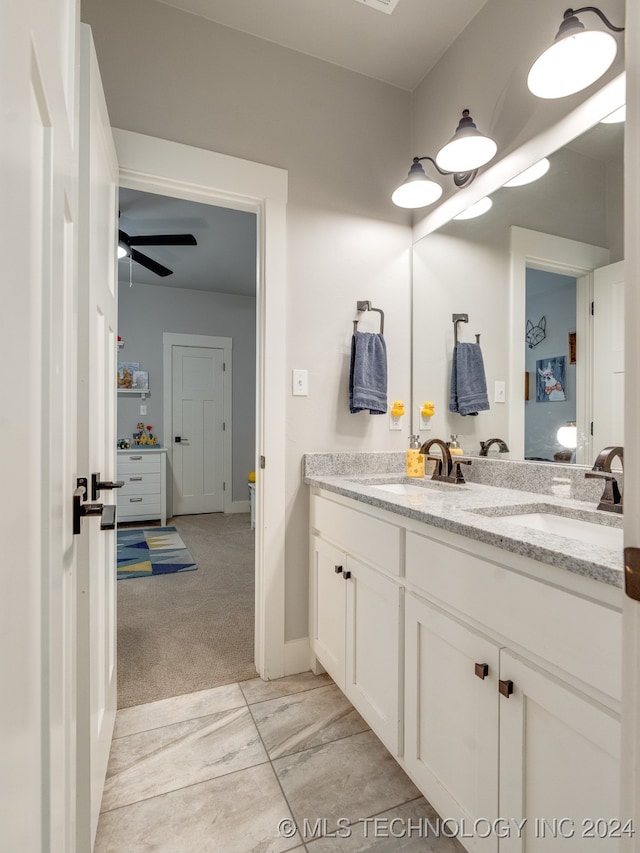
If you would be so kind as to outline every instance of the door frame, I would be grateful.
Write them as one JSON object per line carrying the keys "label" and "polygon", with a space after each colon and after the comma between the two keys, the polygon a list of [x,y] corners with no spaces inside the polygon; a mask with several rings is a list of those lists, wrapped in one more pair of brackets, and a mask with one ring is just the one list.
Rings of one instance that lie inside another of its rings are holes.
{"label": "door frame", "polygon": [[[223,495],[224,513],[232,513],[232,454],[233,450],[232,397],[232,338],[224,337],[163,332],[163,432],[169,465],[173,460],[173,421],[172,350],[173,346],[222,349],[225,367],[223,375],[223,419],[225,423],[225,429],[223,433],[223,481],[230,487],[225,489]],[[167,489],[167,516],[173,515],[173,485]],[[169,482],[174,483],[172,477]]]}
{"label": "door frame", "polygon": [[258,241],[256,311],[257,358],[256,371],[256,544],[255,567],[256,594],[255,615],[255,665],[261,677],[267,680],[285,676],[285,510],[286,384],[283,380],[286,369],[286,336],[282,331],[286,316],[286,207],[289,175],[285,170],[125,130],[114,128],[113,132],[120,169],[119,182],[122,186],[256,213]]}

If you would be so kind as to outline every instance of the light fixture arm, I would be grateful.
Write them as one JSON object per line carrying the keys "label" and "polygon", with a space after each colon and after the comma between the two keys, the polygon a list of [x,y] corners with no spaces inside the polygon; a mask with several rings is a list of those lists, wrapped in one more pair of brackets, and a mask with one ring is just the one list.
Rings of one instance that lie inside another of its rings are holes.
{"label": "light fixture arm", "polygon": [[622,32],[626,29],[623,27],[617,27],[611,23],[605,15],[598,7],[588,6],[577,9],[568,9],[564,12],[563,19],[564,20],[582,13],[585,12],[592,12],[596,13],[610,30],[617,32]]}
{"label": "light fixture arm", "polygon": [[459,188],[471,183],[477,174],[477,169],[467,172],[451,172],[441,169],[436,162],[435,159],[429,156],[425,156],[421,157],[413,157],[413,163],[416,164],[421,161],[426,160],[430,161],[436,169],[441,175],[453,175],[454,184]]}

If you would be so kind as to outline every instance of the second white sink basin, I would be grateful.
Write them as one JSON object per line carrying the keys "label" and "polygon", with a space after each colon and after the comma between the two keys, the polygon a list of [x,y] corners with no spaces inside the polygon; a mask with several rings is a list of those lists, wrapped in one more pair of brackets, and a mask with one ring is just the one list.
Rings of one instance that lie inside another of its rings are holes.
{"label": "second white sink basin", "polygon": [[587,544],[621,550],[623,546],[623,529],[565,516],[561,516],[547,512],[528,512],[523,514],[505,515],[500,517],[502,521],[569,538],[578,540]]}

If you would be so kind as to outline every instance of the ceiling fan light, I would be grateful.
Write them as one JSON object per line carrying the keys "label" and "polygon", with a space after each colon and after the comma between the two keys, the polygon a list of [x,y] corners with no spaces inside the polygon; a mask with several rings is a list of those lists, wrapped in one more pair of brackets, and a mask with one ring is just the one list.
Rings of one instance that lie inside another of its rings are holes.
{"label": "ceiling fan light", "polygon": [[495,155],[497,151],[497,145],[494,140],[480,132],[470,116],[469,111],[465,109],[455,133],[451,140],[441,148],[436,157],[437,166],[444,171],[455,173],[470,172],[489,162]]}
{"label": "ceiling fan light", "polygon": [[433,203],[439,199],[443,191],[441,186],[427,177],[421,164],[420,164],[415,157],[407,178],[392,194],[392,202],[397,206],[409,209],[414,209],[426,206]]}
{"label": "ceiling fan light", "polygon": [[544,158],[523,171],[510,180],[504,183],[503,186],[508,188],[522,186],[534,182],[546,174],[550,167],[550,161],[546,158]]}
{"label": "ceiling fan light", "polygon": [[617,52],[617,45],[615,39],[610,33],[600,30],[588,30],[573,16],[578,25],[572,24],[570,18],[563,21],[563,25],[569,21],[570,25],[563,31],[562,25],[554,43],[541,54],[531,67],[527,80],[528,89],[538,97],[546,99],[561,98],[583,90],[601,77],[613,63]]}

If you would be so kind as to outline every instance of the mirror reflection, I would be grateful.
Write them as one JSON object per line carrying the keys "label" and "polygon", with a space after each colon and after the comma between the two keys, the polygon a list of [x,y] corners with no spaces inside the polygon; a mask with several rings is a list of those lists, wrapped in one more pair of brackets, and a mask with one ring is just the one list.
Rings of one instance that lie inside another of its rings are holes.
{"label": "mirror reflection", "polygon": [[[501,457],[591,465],[598,452],[606,445],[622,444],[622,392],[624,365],[622,358],[623,236],[623,123],[598,124],[566,146],[548,155],[549,170],[533,184],[501,188],[492,194],[493,205],[487,213],[474,219],[454,220],[414,244],[413,343],[413,429],[424,441],[433,436],[458,441],[465,453],[475,455],[490,438],[501,438],[511,449]],[[459,341],[474,342],[479,334],[491,409],[472,417],[449,411],[451,366],[455,332],[452,315],[468,314],[468,323],[457,323]],[[419,417],[424,401],[434,401],[436,410],[432,418]],[[503,445],[495,441],[487,455],[500,455]]]}

